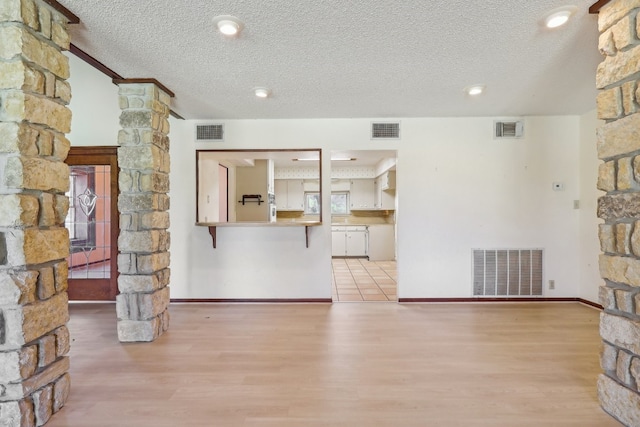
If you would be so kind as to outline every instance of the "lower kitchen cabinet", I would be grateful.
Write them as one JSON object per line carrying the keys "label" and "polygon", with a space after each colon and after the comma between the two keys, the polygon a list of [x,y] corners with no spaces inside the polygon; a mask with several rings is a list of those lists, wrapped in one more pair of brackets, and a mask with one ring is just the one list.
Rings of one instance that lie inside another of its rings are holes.
{"label": "lower kitchen cabinet", "polygon": [[332,227],[332,256],[345,256],[346,252],[346,230],[342,229],[337,229]]}
{"label": "lower kitchen cabinet", "polygon": [[346,234],[346,256],[367,256],[367,252],[368,247],[367,240],[367,230],[364,226],[362,230],[348,230]]}
{"label": "lower kitchen cabinet", "polygon": [[366,257],[368,252],[368,231],[367,226],[334,226],[332,229],[332,256],[343,256]]}

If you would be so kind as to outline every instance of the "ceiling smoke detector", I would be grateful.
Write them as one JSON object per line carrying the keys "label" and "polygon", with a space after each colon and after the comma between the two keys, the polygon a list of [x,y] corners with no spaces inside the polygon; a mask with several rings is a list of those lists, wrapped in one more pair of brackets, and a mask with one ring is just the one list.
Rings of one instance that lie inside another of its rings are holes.
{"label": "ceiling smoke detector", "polygon": [[233,37],[239,34],[243,27],[242,22],[237,18],[233,16],[227,15],[221,15],[216,17],[215,17],[213,21],[219,31],[224,35],[228,37]]}

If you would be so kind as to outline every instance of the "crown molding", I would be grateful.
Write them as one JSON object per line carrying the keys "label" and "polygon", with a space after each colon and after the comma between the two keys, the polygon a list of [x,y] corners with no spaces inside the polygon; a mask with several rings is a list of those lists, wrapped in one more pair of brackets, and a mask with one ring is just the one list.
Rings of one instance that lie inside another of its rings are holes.
{"label": "crown molding", "polygon": [[57,1],[53,0],[42,0],[49,5],[64,16],[65,16],[70,24],[80,24],[80,18]]}
{"label": "crown molding", "polygon": [[601,8],[610,2],[610,0],[598,0],[598,1],[591,6],[590,6],[588,10],[590,14],[598,14]]}

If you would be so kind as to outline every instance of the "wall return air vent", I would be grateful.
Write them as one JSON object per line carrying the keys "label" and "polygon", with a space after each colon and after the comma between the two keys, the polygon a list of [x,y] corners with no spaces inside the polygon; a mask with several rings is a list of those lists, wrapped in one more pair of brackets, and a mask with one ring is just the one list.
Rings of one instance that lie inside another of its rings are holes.
{"label": "wall return air vent", "polygon": [[522,138],[524,135],[524,123],[521,121],[494,121],[494,138]]}
{"label": "wall return air vent", "polygon": [[400,123],[396,122],[379,122],[377,123],[372,123],[371,132],[371,139],[400,139]]}
{"label": "wall return air vent", "polygon": [[224,124],[199,124],[195,126],[196,142],[224,141]]}
{"label": "wall return air vent", "polygon": [[472,254],[473,286],[473,295],[477,297],[506,297],[543,296],[543,249],[534,249],[506,249],[502,250],[486,249],[474,249]]}

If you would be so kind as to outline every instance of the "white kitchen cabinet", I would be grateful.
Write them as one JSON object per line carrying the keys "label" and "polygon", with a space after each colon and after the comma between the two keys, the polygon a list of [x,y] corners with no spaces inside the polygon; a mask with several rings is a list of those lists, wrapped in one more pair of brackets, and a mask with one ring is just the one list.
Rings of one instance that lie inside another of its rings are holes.
{"label": "white kitchen cabinet", "polygon": [[346,256],[346,229],[343,227],[332,227],[332,256]]}
{"label": "white kitchen cabinet", "polygon": [[304,211],[304,194],[303,179],[279,179],[275,181],[275,186],[276,209],[280,211]]}
{"label": "white kitchen cabinet", "polygon": [[387,171],[376,178],[374,182],[374,205],[376,209],[385,210],[395,210],[395,171]]}
{"label": "white kitchen cabinet", "polygon": [[378,178],[380,185],[381,190],[395,190],[396,186],[396,171],[387,171],[379,176]]}
{"label": "white kitchen cabinet", "polygon": [[360,227],[363,229],[358,229],[348,230],[346,234],[346,256],[356,256],[363,257],[367,256],[367,231],[366,227]]}
{"label": "white kitchen cabinet", "polygon": [[287,210],[287,203],[288,199],[287,194],[288,193],[287,186],[287,180],[275,179],[274,190],[275,195],[276,209],[279,211]]}
{"label": "white kitchen cabinet", "polygon": [[292,179],[288,181],[287,189],[288,207],[291,210],[304,210],[304,188],[302,179]]}
{"label": "white kitchen cabinet", "polygon": [[366,210],[375,209],[375,199],[374,195],[375,191],[375,183],[373,179],[355,179],[351,180],[350,195],[350,208],[353,210]]}
{"label": "white kitchen cabinet", "polygon": [[332,229],[332,256],[342,256],[365,257],[367,256],[368,248],[368,231],[367,226],[334,226]]}
{"label": "white kitchen cabinet", "polygon": [[375,180],[374,191],[374,208],[382,210],[395,210],[395,190],[384,190],[383,188],[384,182],[383,184],[384,179],[380,177]]}
{"label": "white kitchen cabinet", "polygon": [[370,261],[386,261],[395,259],[395,226],[392,224],[382,224],[378,225],[368,225],[368,256]]}

